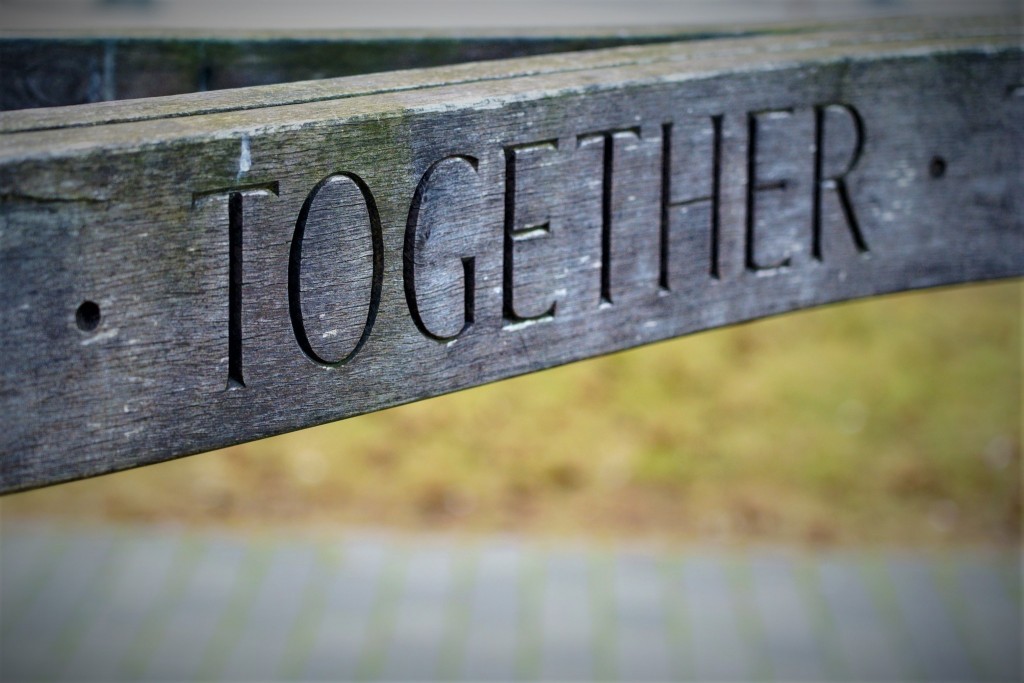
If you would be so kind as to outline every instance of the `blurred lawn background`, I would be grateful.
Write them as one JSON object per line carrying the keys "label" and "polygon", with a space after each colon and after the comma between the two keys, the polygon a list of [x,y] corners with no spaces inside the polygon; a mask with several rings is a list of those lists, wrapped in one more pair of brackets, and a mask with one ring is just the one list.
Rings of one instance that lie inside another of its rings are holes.
{"label": "blurred lawn background", "polygon": [[637,349],[321,427],[151,467],[3,498],[0,509],[5,517],[315,528],[381,528],[476,533],[503,532],[550,536],[857,545],[1018,545],[1021,537],[1022,281],[896,295],[797,313]]}

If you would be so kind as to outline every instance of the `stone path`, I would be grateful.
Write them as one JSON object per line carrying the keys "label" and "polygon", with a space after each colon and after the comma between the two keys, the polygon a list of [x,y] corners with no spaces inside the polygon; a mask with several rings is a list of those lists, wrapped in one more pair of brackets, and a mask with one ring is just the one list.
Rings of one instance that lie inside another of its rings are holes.
{"label": "stone path", "polygon": [[736,551],[707,549],[659,550],[628,546],[541,544],[508,538],[487,538],[476,541],[349,534],[335,539],[193,533],[144,527],[84,531],[4,523],[0,530],[0,678],[4,680],[613,680],[1021,680],[1021,555],[986,551],[946,554],[807,552],[779,549]]}

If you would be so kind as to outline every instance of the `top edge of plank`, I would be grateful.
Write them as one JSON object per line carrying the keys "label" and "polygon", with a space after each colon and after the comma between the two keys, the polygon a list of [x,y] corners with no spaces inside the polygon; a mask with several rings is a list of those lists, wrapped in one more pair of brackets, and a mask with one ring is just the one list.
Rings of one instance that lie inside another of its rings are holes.
{"label": "top edge of plank", "polygon": [[[486,76],[472,70],[469,75],[477,78],[422,80],[446,71],[445,67],[378,74],[395,77],[394,87],[347,91],[301,101],[270,104],[263,103],[217,111],[190,110],[178,115],[155,116],[49,129],[22,131],[1,136],[0,159],[6,163],[21,159],[88,154],[102,148],[108,153],[158,147],[185,139],[212,139],[257,134],[273,129],[298,129],[333,121],[386,121],[427,110],[489,108],[525,99],[547,98],[597,92],[645,83],[691,81],[754,70],[765,74],[809,63],[818,65],[866,62],[974,53],[992,56],[1024,48],[1017,36],[985,36],[905,39],[883,42],[803,42],[795,49],[753,50],[726,50],[713,54],[689,54],[685,50],[691,43],[672,43],[648,47],[662,58],[631,61],[613,61],[575,68]],[[360,82],[360,77],[334,79],[347,87]],[[592,57],[599,58],[629,48],[595,51]],[[474,69],[484,68],[497,62],[459,65]],[[233,91],[242,97],[259,88],[244,88]],[[111,103],[128,108],[131,102]],[[165,99],[189,98],[194,96],[176,96]]]}
{"label": "top edge of plank", "polygon": [[1016,26],[987,17],[955,20],[909,20],[905,22],[866,22],[791,30],[783,33],[756,34],[634,45],[416,69],[399,70],[362,75],[130,100],[121,100],[69,106],[0,112],[0,136],[195,116],[295,105],[432,87],[622,67],[664,61],[693,60],[737,54],[765,54],[798,53],[814,48],[949,41],[1002,42],[1021,40]]}

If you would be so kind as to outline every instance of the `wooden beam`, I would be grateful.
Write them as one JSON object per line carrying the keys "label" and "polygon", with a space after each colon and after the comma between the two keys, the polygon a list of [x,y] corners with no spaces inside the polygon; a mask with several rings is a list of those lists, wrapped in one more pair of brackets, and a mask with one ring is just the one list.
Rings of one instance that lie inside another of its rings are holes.
{"label": "wooden beam", "polygon": [[557,33],[549,30],[481,31],[414,31],[256,32],[214,35],[197,32],[111,31],[93,33],[0,33],[0,110],[62,106],[368,74],[386,71],[643,44],[807,30],[798,26],[764,28],[723,26],[692,29],[665,27],[610,29],[579,29]]}
{"label": "wooden beam", "polygon": [[[191,30],[17,31],[0,29],[0,111],[60,106],[342,77],[397,70],[608,48],[619,46],[759,36],[781,36],[830,31],[828,24],[774,23],[758,25],[719,24],[696,27],[661,25],[644,27],[422,30],[262,31],[219,33]],[[887,19],[886,30],[920,31],[926,19]],[[862,19],[844,26],[860,26],[862,31],[878,30],[879,20]]]}
{"label": "wooden beam", "polygon": [[0,490],[13,491],[127,468],[318,424],[695,331],[841,300],[953,283],[1024,274],[1022,49],[1014,25],[960,21],[946,24],[662,44],[56,110],[0,114],[0,286],[4,326],[0,336]]}

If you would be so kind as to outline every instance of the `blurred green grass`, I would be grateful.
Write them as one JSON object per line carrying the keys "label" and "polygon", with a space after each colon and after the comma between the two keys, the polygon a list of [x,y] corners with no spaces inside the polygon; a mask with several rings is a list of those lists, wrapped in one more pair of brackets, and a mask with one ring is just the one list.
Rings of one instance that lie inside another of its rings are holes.
{"label": "blurred green grass", "polygon": [[241,524],[376,526],[437,530],[787,542],[881,544],[1019,544],[1021,528],[1022,281],[896,295],[797,313],[633,350],[317,428],[147,468],[9,497],[0,506],[3,515]]}

